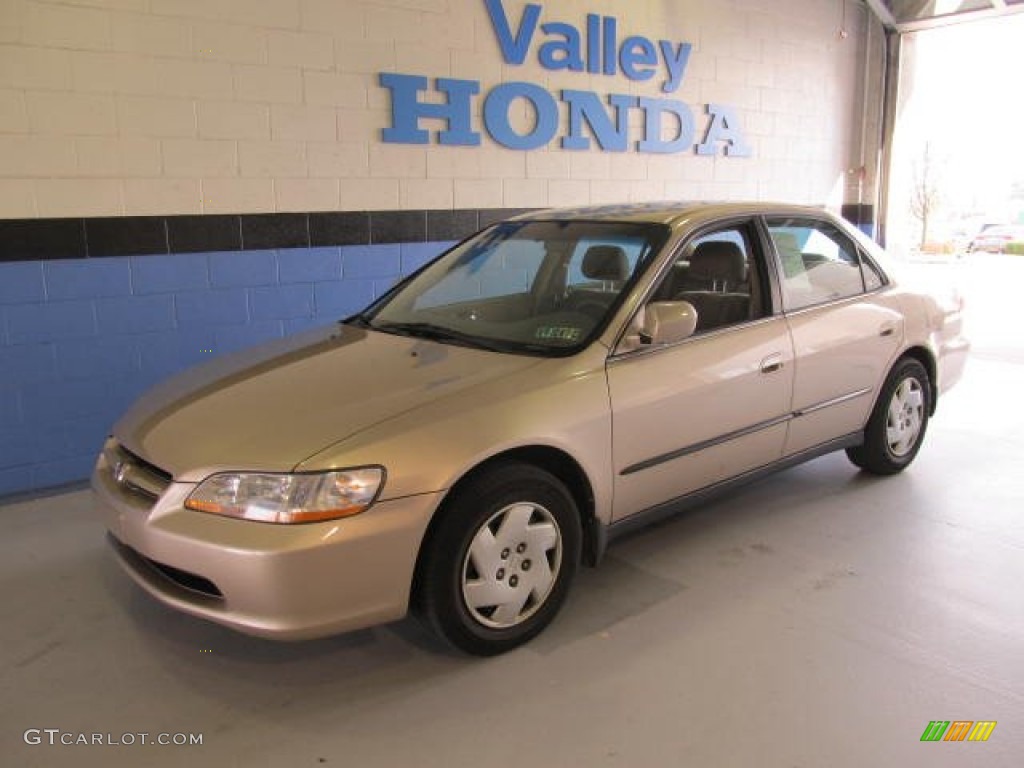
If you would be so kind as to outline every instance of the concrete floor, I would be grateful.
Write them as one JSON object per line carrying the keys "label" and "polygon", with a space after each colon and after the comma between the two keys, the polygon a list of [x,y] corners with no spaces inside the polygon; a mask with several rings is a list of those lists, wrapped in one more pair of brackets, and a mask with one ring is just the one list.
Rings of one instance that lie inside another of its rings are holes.
{"label": "concrete floor", "polygon": [[[794,469],[616,544],[600,569],[583,572],[560,619],[531,645],[504,657],[480,662],[443,652],[411,621],[322,641],[285,645],[247,638],[163,608],[134,587],[109,557],[84,490],[8,504],[0,509],[5,528],[0,545],[0,764],[7,766],[516,766],[969,766],[1019,766],[1024,752],[1024,480],[1024,340],[1020,322],[1006,331],[999,314],[1015,306],[1024,277],[1024,259],[977,258],[960,265],[917,267],[928,274],[953,275],[971,294],[976,351],[964,382],[942,403],[922,453],[908,473],[884,480],[862,476],[839,454]],[[72,733],[202,733],[202,746],[56,746],[24,744],[29,727]],[[930,720],[997,720],[988,743],[921,743],[919,739]],[[1004,276],[995,279],[983,265],[999,264]]]}

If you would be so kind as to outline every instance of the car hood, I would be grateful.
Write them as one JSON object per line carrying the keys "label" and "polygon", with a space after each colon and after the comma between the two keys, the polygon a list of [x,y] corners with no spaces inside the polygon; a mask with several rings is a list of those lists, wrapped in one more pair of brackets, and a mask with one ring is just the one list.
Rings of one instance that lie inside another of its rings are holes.
{"label": "car hood", "polygon": [[210,361],[167,380],[142,396],[116,425],[113,434],[130,451],[182,481],[198,481],[212,472],[233,469],[288,471],[325,447],[405,412],[540,363],[538,358],[472,349],[345,326],[336,326],[284,339]]}

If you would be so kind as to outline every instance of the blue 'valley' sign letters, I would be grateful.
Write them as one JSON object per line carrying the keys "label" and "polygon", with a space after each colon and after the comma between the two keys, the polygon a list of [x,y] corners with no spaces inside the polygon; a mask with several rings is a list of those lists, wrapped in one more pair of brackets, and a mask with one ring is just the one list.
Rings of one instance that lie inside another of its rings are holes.
{"label": "blue 'valley' sign letters", "polygon": [[[715,155],[722,146],[727,156],[746,157],[752,153],[740,130],[734,109],[716,102],[705,105],[708,121],[701,143],[694,146],[697,128],[693,110],[683,101],[666,98],[651,98],[612,93],[603,98],[593,91],[563,89],[555,95],[538,85],[526,82],[504,82],[491,89],[483,99],[482,117],[485,130],[494,141],[511,149],[530,150],[548,145],[559,131],[559,100],[568,110],[568,132],[558,140],[562,149],[583,150],[591,148],[591,134],[601,150],[621,152],[629,150],[629,112],[636,109],[643,113],[643,136],[634,142],[636,151],[652,153],[695,152],[699,155]],[[609,76],[624,75],[629,79],[642,82],[658,78],[662,93],[672,94],[682,85],[693,46],[688,43],[629,36],[619,41],[617,18],[587,14],[583,30],[565,22],[541,22],[543,6],[527,3],[517,23],[510,19],[501,0],[483,0],[504,62],[521,67],[533,51],[543,69]],[[391,92],[391,126],[383,129],[383,140],[388,143],[429,144],[433,135],[420,122],[429,119],[445,125],[433,134],[441,145],[479,146],[482,140],[472,124],[473,100],[480,95],[480,81],[438,77],[432,82],[435,92],[444,96],[443,103],[423,101],[420,96],[432,86],[427,77],[380,72],[379,83]],[[522,133],[514,130],[509,113],[515,100],[528,102],[534,114],[533,126]],[[543,37],[537,46],[538,30]]]}

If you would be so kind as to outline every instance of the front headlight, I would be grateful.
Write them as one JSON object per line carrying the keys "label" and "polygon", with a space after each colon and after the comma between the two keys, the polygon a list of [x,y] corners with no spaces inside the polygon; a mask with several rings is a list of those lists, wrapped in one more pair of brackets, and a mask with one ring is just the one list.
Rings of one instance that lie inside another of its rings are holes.
{"label": "front headlight", "polygon": [[192,510],[255,521],[286,524],[316,522],[355,515],[367,509],[377,497],[384,482],[384,470],[379,466],[318,473],[301,474],[227,473],[213,475],[202,481],[185,502],[185,507]]}

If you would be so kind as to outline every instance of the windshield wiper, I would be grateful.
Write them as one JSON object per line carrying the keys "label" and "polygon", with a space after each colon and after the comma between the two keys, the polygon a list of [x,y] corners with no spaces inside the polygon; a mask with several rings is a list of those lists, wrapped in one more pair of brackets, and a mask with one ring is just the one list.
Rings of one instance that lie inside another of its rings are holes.
{"label": "windshield wiper", "polygon": [[446,327],[424,322],[390,322],[375,325],[368,323],[368,327],[384,332],[421,338],[437,341],[446,341],[465,346],[499,352],[510,352],[509,345],[499,341],[486,339]]}
{"label": "windshield wiper", "polygon": [[366,313],[364,312],[360,312],[338,321],[339,323],[362,328],[371,328],[373,327]]}

